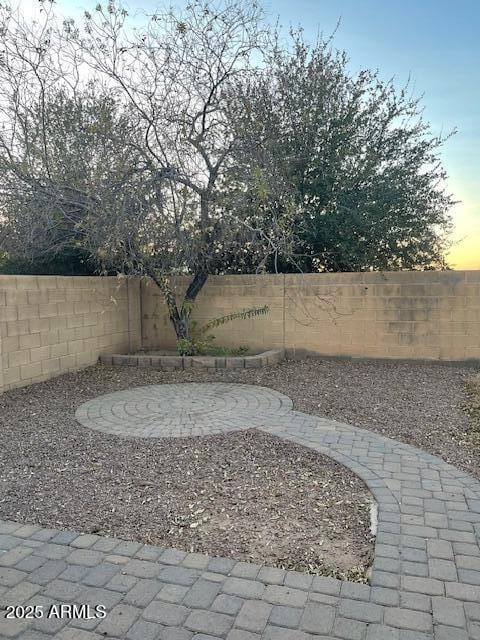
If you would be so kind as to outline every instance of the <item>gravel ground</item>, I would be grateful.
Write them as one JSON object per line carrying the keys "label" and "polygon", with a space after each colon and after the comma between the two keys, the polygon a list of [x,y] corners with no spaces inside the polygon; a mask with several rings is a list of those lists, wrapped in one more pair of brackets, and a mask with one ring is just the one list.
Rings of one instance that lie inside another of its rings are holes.
{"label": "gravel ground", "polygon": [[477,375],[467,380],[467,395],[468,401],[467,406],[467,410],[469,414],[471,426],[470,436],[472,444],[473,445],[480,449],[480,375]]}
{"label": "gravel ground", "polygon": [[197,438],[165,439],[120,438],[87,429],[76,422],[73,415],[76,406],[87,399],[119,389],[176,379],[201,378],[200,371],[188,376],[135,369],[99,366],[0,395],[0,428],[3,440],[0,452],[0,516],[44,526],[95,533],[304,571],[364,582],[374,549],[369,528],[370,494],[359,478],[327,457],[269,434],[253,430]]}
{"label": "gravel ground", "polygon": [[0,453],[0,513],[3,517],[55,527],[88,531],[199,551],[363,581],[371,555],[367,507],[369,495],[362,483],[350,472],[322,455],[253,430],[201,438],[170,440],[121,439],[82,428],[73,419],[74,408],[91,397],[130,387],[165,382],[215,381],[250,383],[271,387],[289,396],[300,411],[344,421],[422,448],[480,478],[480,444],[473,428],[478,418],[479,395],[478,368],[448,364],[314,359],[285,363],[260,370],[166,372],[98,366],[0,396],[0,427],[4,441]]}
{"label": "gravel ground", "polygon": [[[474,432],[476,426],[480,430],[480,397],[479,366],[470,364],[410,362],[387,360],[352,360],[313,358],[302,361],[288,361],[266,369],[226,370],[211,373],[195,370],[156,374],[152,381],[166,382],[211,381],[239,382],[270,387],[290,397],[294,404],[294,408],[304,412],[341,421],[376,432],[423,449],[468,472],[480,479],[480,443]],[[476,388],[476,396],[466,392]],[[476,411],[472,408],[476,401],[478,406]]]}

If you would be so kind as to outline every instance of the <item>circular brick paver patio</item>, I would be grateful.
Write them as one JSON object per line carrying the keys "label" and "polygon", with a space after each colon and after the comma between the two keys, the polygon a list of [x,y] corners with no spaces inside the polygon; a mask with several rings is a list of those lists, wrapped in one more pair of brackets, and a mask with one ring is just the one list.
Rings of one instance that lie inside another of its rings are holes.
{"label": "circular brick paver patio", "polygon": [[294,411],[288,398],[266,388],[231,384],[186,384],[145,387],[100,397],[79,407],[76,415],[82,424],[110,433],[131,436],[193,435],[255,426],[328,455],[349,468],[364,480],[378,503],[378,527],[370,585],[358,584],[176,550],[0,520],[0,599],[3,605],[38,605],[44,612],[57,603],[104,604],[108,613],[105,619],[40,618],[32,620],[8,620],[0,616],[0,639],[13,637],[31,640],[95,640],[105,637],[133,640],[480,640],[480,483],[436,457],[415,448],[362,429]]}
{"label": "circular brick paver patio", "polygon": [[155,385],[135,388],[98,397],[81,405],[76,412],[76,418],[83,425],[101,431],[118,435],[141,437],[177,437],[217,433],[262,425],[271,418],[285,414],[293,407],[289,398],[273,390],[259,386],[223,383],[186,383]]}

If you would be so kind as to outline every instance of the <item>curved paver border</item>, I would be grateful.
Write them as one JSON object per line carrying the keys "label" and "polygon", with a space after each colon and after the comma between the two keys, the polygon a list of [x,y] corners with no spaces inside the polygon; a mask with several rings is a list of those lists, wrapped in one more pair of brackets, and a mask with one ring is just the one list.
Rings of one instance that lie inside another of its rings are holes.
{"label": "curved paver border", "polygon": [[[105,620],[35,620],[29,626],[63,640],[96,640],[103,635],[131,640],[158,638],[186,640],[210,640],[221,637],[230,640],[326,640],[336,638],[357,640],[478,640],[480,636],[480,483],[438,458],[413,447],[352,426],[292,411],[265,415],[260,428],[328,455],[351,469],[365,481],[378,503],[378,527],[370,585],[362,585],[240,562],[89,535],[83,535],[6,522],[0,523],[0,583],[4,602],[41,603],[105,600],[109,614]],[[16,621],[0,622],[0,635],[26,638],[26,624]],[[74,635],[80,628],[100,635]]]}
{"label": "curved paver border", "polygon": [[205,356],[171,356],[128,354],[102,354],[99,358],[100,362],[107,365],[132,366],[137,366],[145,368],[151,368],[168,371],[194,368],[209,369],[227,369],[260,368],[281,362],[285,357],[284,349],[275,349],[249,356],[233,356],[229,357]]}
{"label": "curved paver border", "polygon": [[107,433],[130,437],[185,437],[225,432],[253,427],[260,427],[275,416],[281,417],[292,409],[292,401],[286,396],[270,388],[246,384],[224,383],[201,383],[191,382],[153,385],[138,387],[112,393],[95,398],[80,405],[75,414],[77,421],[87,427]]}

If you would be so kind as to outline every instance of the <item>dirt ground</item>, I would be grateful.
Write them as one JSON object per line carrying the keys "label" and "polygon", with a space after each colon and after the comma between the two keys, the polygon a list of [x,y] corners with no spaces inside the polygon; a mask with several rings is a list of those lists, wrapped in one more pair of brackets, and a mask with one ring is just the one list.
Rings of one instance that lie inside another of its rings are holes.
{"label": "dirt ground", "polygon": [[171,379],[172,375],[131,368],[110,368],[99,366],[0,396],[0,427],[4,443],[0,451],[0,517],[64,529],[95,533],[304,571],[364,582],[372,558],[373,542],[370,532],[370,494],[361,481],[347,469],[323,455],[260,431],[250,430],[198,438],[158,439],[121,438],[89,430],[76,423],[73,414],[76,406],[89,398],[118,389]]}
{"label": "dirt ground", "polygon": [[469,434],[472,445],[478,449],[480,449],[480,375],[476,375],[476,376],[469,378],[466,385],[467,397],[467,410],[469,415],[471,428]]}
{"label": "dirt ground", "polygon": [[74,408],[91,397],[130,387],[165,382],[214,381],[239,382],[271,387],[289,396],[298,410],[343,421],[419,446],[480,478],[480,447],[473,436],[473,419],[479,412],[472,407],[472,379],[479,370],[470,366],[398,362],[315,359],[284,363],[263,369],[210,372],[198,370],[169,372],[99,366],[0,395],[0,427],[3,439],[0,455],[0,516],[59,528],[86,531],[247,560],[362,581],[371,558],[373,545],[369,533],[369,493],[358,478],[325,456],[254,430],[197,438],[148,440],[119,438],[84,429],[73,418]]}
{"label": "dirt ground", "polygon": [[275,389],[291,398],[295,409],[308,413],[341,421],[376,432],[423,449],[468,472],[480,479],[480,444],[474,430],[479,428],[479,410],[472,407],[473,395],[466,390],[476,387],[478,399],[480,366],[471,364],[411,362],[388,360],[352,360],[313,358],[302,361],[288,361],[265,369],[225,370],[211,373],[194,370],[155,374],[155,381],[221,381],[263,385]]}

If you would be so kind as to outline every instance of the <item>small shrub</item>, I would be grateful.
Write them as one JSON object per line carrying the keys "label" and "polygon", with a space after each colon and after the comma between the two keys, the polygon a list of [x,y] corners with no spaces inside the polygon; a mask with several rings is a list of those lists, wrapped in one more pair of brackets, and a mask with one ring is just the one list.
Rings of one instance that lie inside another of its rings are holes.
{"label": "small shrub", "polygon": [[[220,326],[236,319],[247,319],[268,313],[269,309],[266,304],[262,307],[256,307],[242,310],[218,317],[201,326],[194,320],[189,320],[188,327],[188,337],[177,340],[177,352],[181,355],[215,355],[219,356],[236,355],[241,355],[247,353],[250,349],[244,345],[234,348],[230,348],[213,345],[215,336],[207,332],[214,328]],[[192,308],[188,310],[191,312]]]}
{"label": "small shrub", "polygon": [[205,353],[208,355],[219,357],[240,356],[244,355],[249,352],[249,348],[243,345],[238,347],[229,347],[217,345],[213,345],[208,347]]}

